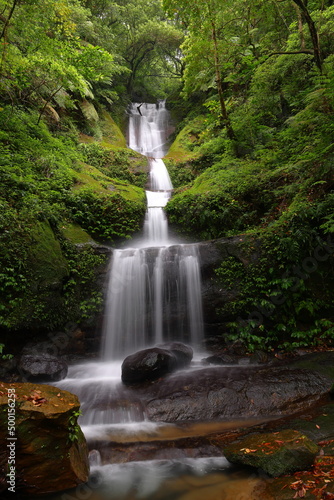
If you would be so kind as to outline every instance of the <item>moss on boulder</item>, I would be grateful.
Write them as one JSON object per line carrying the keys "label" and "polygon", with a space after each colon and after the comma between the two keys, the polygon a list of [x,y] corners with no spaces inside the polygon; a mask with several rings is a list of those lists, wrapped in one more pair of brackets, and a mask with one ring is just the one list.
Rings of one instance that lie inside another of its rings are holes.
{"label": "moss on boulder", "polygon": [[273,477],[306,469],[312,466],[319,449],[317,445],[304,435],[294,430],[289,429],[279,432],[249,436],[237,442],[230,445],[223,450],[226,457],[230,462],[241,465],[246,465],[261,469]]}
{"label": "moss on boulder", "polygon": [[55,287],[59,285],[64,277],[68,274],[68,266],[66,260],[63,255],[59,241],[55,237],[55,235],[48,222],[40,222],[33,228],[32,233],[33,242],[30,248],[30,259],[34,272],[34,276],[38,287],[43,285],[50,286],[52,283]]}
{"label": "moss on boulder", "polygon": [[[9,384],[1,383],[0,388],[0,429],[1,441],[12,444],[12,455],[15,467],[15,493],[22,493],[26,495],[37,495],[50,493],[74,487],[88,480],[89,469],[88,462],[88,450],[84,436],[77,422],[80,406],[78,398],[70,393],[51,386],[28,383],[16,384]],[[0,466],[4,478],[8,473],[10,447],[3,447],[0,453]],[[12,404],[13,399],[15,411],[15,423],[13,435],[8,435],[8,403]],[[9,487],[7,481],[1,481],[0,487],[3,491]]]}

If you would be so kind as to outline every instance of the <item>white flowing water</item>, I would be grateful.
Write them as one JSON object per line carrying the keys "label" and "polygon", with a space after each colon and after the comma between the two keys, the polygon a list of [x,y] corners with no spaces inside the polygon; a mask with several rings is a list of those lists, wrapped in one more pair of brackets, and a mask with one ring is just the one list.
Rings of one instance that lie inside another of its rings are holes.
{"label": "white flowing water", "polygon": [[128,147],[147,155],[150,168],[150,189],[146,191],[147,205],[143,237],[135,243],[138,248],[115,250],[111,269],[106,303],[102,355],[104,359],[119,359],[146,346],[172,340],[184,341],[198,347],[203,338],[200,273],[197,244],[173,244],[168,234],[168,223],[163,208],[169,200],[173,187],[167,170],[161,156],[166,153],[166,144],[171,127],[169,115],[163,102],[157,104],[133,104],[130,109]]}
{"label": "white flowing water", "polygon": [[[159,427],[166,424],[148,422],[139,399],[129,400],[120,379],[121,373],[121,363],[125,356],[145,347],[167,341],[182,341],[191,344],[195,349],[199,347],[203,339],[200,268],[196,244],[177,244],[169,238],[167,219],[163,208],[171,197],[172,185],[167,170],[161,158],[167,151],[167,141],[171,128],[169,114],[163,102],[156,104],[133,104],[130,110],[128,143],[129,147],[146,155],[150,166],[150,189],[146,192],[147,206],[143,235],[132,247],[114,250],[112,259],[106,303],[101,361],[83,364],[70,367],[67,378],[56,385],[77,394],[80,400],[83,414],[79,421],[89,443],[100,442],[117,434],[128,435],[144,431],[159,432]],[[136,484],[140,491],[137,498],[144,498],[159,486],[163,479],[173,476],[173,461],[137,464],[101,465],[100,452],[94,448],[91,458],[94,471],[98,470],[108,491],[108,498],[123,499]],[[218,465],[226,467],[226,459],[199,462],[193,461],[178,463],[182,471],[192,469],[196,475],[198,466],[203,472]],[[139,489],[138,475],[142,478]]]}

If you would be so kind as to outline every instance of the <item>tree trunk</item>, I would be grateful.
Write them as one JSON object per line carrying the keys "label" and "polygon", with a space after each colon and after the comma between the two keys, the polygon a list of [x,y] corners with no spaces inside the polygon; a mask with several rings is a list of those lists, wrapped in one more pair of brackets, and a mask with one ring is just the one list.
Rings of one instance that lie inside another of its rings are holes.
{"label": "tree trunk", "polygon": [[217,87],[220,105],[221,111],[221,118],[222,124],[226,127],[227,135],[230,139],[235,140],[235,136],[226,108],[223,92],[222,82],[220,70],[220,65],[217,40],[216,29],[215,24],[213,19],[211,19],[212,33],[212,37],[214,45],[214,54],[215,70]]}
{"label": "tree trunk", "polygon": [[311,37],[315,62],[321,73],[322,71],[322,58],[317,30],[314,22],[308,10],[306,5],[303,0],[293,0],[294,3],[299,7],[306,22],[308,26]]}
{"label": "tree trunk", "polygon": [[295,8],[298,20],[298,29],[300,37],[300,42],[301,50],[304,50],[305,48],[305,41],[303,25],[302,17],[301,12],[299,7],[295,4]]}

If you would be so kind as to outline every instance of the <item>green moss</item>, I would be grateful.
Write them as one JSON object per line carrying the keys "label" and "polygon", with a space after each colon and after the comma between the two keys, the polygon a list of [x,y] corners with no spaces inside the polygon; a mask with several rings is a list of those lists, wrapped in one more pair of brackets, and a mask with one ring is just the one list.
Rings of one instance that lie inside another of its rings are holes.
{"label": "green moss", "polygon": [[[172,198],[167,205],[166,209],[171,222],[181,227],[183,231],[194,235],[202,239],[207,239],[220,237],[238,233],[256,225],[264,214],[272,205],[275,201],[274,196],[267,196],[266,181],[257,163],[244,162],[236,160],[223,160],[223,161],[206,170],[194,180],[192,184],[180,189]],[[257,182],[253,183],[256,176]]]}
{"label": "green moss", "polygon": [[195,145],[196,145],[197,137],[194,131],[194,124],[198,122],[198,117],[196,120],[187,125],[180,131],[171,145],[169,149],[168,153],[165,158],[179,162],[184,162],[198,157],[198,154],[192,151]]}
{"label": "green moss", "polygon": [[104,174],[97,168],[84,164],[81,172],[75,172],[76,182],[73,189],[76,191],[84,190],[88,188],[97,194],[112,195],[117,193],[122,195],[126,199],[130,201],[135,201],[142,202],[145,198],[144,190],[125,181],[114,179]]}
{"label": "green moss", "polygon": [[111,116],[107,111],[103,111],[102,116],[102,127],[101,125],[103,136],[102,143],[106,142],[111,145],[123,148],[127,147],[126,146],[126,140],[122,132]]}
{"label": "green moss", "polygon": [[91,243],[93,240],[86,231],[85,231],[79,226],[76,224],[68,223],[64,225],[63,225],[60,230],[64,237],[72,243],[75,244],[80,244]]}
{"label": "green moss", "polygon": [[68,274],[68,267],[65,259],[62,253],[59,241],[57,241],[51,228],[47,222],[37,223],[32,232],[32,237],[34,241],[29,250],[29,256],[28,258],[32,265],[34,272],[34,279],[41,285],[49,286],[51,284],[58,283]]}

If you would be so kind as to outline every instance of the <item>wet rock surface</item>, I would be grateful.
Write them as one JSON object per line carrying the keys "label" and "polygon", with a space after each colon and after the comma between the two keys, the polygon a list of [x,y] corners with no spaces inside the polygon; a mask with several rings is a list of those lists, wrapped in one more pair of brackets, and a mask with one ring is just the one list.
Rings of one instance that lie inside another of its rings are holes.
{"label": "wet rock surface", "polygon": [[176,356],[177,362],[177,368],[183,368],[189,366],[193,357],[193,349],[189,346],[180,342],[170,342],[166,343],[157,345],[157,347],[163,349],[167,350],[171,352]]}
{"label": "wet rock surface", "polygon": [[41,354],[43,355],[25,354],[19,359],[18,370],[22,377],[28,381],[43,382],[53,382],[61,380],[66,377],[68,369],[67,363],[63,359],[48,353]]}
{"label": "wet rock surface", "polygon": [[211,367],[188,372],[179,372],[169,376],[160,381],[145,388],[143,392],[137,388],[145,402],[147,415],[150,420],[170,422],[189,420],[207,420],[262,416],[277,416],[305,410],[328,395],[333,382],[327,377],[316,372],[285,367],[262,368],[254,367]]}

